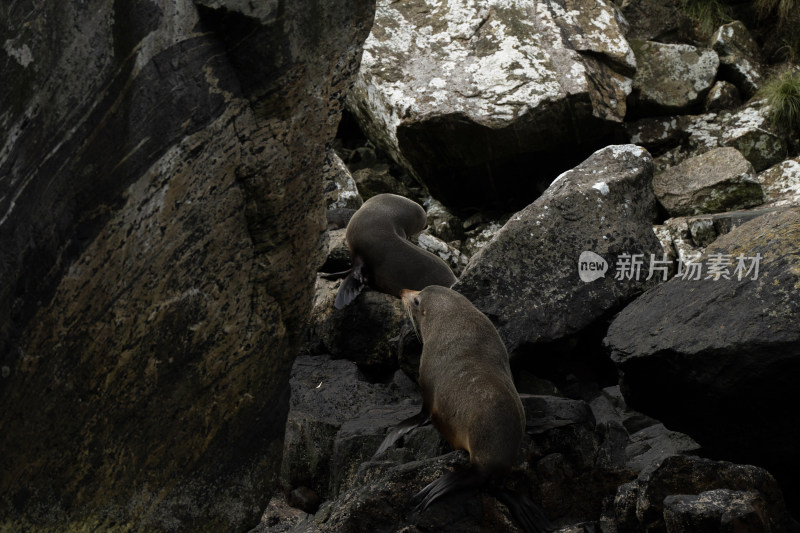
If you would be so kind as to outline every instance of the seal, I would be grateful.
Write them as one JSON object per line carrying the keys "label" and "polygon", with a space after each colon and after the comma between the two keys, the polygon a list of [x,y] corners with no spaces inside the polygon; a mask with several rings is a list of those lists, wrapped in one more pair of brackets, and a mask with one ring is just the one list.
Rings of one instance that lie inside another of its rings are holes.
{"label": "seal", "polygon": [[[413,499],[420,500],[417,509],[423,510],[450,492],[482,486],[488,482],[501,480],[511,469],[516,460],[526,428],[525,412],[514,384],[506,349],[493,323],[464,296],[449,288],[438,286],[430,286],[420,291],[404,290],[401,297],[405,307],[422,338],[423,348],[419,371],[419,381],[423,402],[421,413],[402,422],[389,433],[378,452],[384,450],[401,435],[429,420],[454,449],[465,449],[470,455],[470,466],[465,470],[445,474],[422,489]],[[526,531],[545,531],[551,528],[545,516],[526,496],[497,487],[493,492],[509,509]]]}
{"label": "seal", "polygon": [[381,194],[368,199],[354,214],[347,225],[346,238],[353,266],[340,286],[334,306],[339,310],[347,305],[367,286],[398,297],[403,289],[419,290],[431,285],[451,286],[457,280],[449,266],[440,258],[412,244],[407,238],[425,228],[427,219],[424,209],[414,201],[394,194]]}

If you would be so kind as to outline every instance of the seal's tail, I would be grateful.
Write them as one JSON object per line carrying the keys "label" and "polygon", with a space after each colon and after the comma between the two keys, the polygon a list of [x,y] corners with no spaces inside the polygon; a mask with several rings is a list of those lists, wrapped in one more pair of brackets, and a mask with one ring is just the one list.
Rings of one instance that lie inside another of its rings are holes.
{"label": "seal's tail", "polygon": [[421,500],[414,509],[418,511],[423,511],[434,502],[440,498],[450,493],[480,487],[486,480],[486,476],[473,468],[469,468],[465,470],[455,471],[443,475],[425,487],[413,497],[412,501]]}

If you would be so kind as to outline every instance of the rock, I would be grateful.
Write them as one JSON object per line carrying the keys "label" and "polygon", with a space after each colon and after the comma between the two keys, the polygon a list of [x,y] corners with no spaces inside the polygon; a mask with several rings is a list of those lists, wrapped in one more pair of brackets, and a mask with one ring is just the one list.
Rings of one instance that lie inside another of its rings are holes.
{"label": "rock", "polygon": [[640,115],[649,113],[654,114],[686,113],[699,106],[715,81],[719,60],[715,51],[684,44],[669,44],[647,41],[632,41],[631,45],[636,56],[637,70],[633,82],[633,91],[630,98],[631,112]]}
{"label": "rock", "polygon": [[500,220],[483,223],[472,229],[467,231],[465,241],[462,250],[465,256],[469,258],[473,256],[481,249],[487,245],[502,228],[509,217],[505,217]]}
{"label": "rock", "polygon": [[[655,199],[651,193],[652,161],[646,150],[630,145],[608,147],[597,152],[576,168],[561,175],[538,200],[513,216],[488,244],[474,255],[454,288],[466,296],[493,321],[510,352],[528,343],[546,342],[564,338],[582,329],[642,291],[657,279],[645,280],[647,264],[636,276],[634,265],[625,254],[641,254],[649,261],[651,253],[661,260],[662,249],[651,228],[655,212]],[[605,262],[608,270],[604,278],[582,283],[576,269],[579,259],[585,250],[601,257],[593,262]],[[612,274],[620,260],[619,278]]]}
{"label": "rock", "polygon": [[715,240],[705,251],[695,275],[678,276],[650,290],[626,307],[610,325],[605,343],[621,374],[621,387],[628,405],[697,440],[709,453],[739,461],[762,465],[789,481],[800,468],[795,450],[800,431],[794,421],[785,415],[784,406],[792,404],[800,374],[800,331],[796,326],[800,317],[800,301],[796,298],[800,275],[800,260],[795,252],[800,241],[800,213],[796,208],[769,213],[745,223]]}
{"label": "rock", "polygon": [[[772,529],[789,531],[795,525],[787,512],[780,489],[774,479],[766,470],[748,465],[741,465],[689,456],[676,455],[667,458],[642,472],[635,483],[620,487],[615,499],[616,515],[620,531],[665,531],[665,515],[671,514],[675,519],[675,512],[679,511],[681,498],[668,498],[674,495],[706,495],[694,500],[698,502],[709,497],[708,491],[724,490],[729,494],[736,492],[751,492],[765,502],[763,516]],[[727,504],[720,514],[734,516],[741,513],[741,507],[736,499],[719,498],[724,492],[717,492],[718,503]],[[671,511],[665,510],[666,504],[671,504]]]}
{"label": "rock", "polygon": [[431,234],[446,242],[459,241],[463,240],[465,236],[463,224],[462,220],[456,215],[449,210],[440,202],[430,196],[423,204],[426,209],[428,221],[428,229]]}
{"label": "rock", "polygon": [[629,124],[626,128],[632,142],[641,145],[658,156],[655,161],[656,170],[661,171],[677,164],[686,159],[718,147],[732,147],[738,149],[747,160],[751,162],[755,170],[759,172],[783,160],[787,152],[785,140],[774,132],[769,123],[768,108],[763,101],[755,101],[745,108],[734,112],[726,111],[693,116],[679,116],[659,118],[645,118]]}
{"label": "rock", "polygon": [[641,0],[625,0],[617,3],[628,24],[625,34],[629,40],[657,41],[663,43],[685,42],[687,37],[691,35],[693,22],[680,7],[678,1]]}
{"label": "rock", "polygon": [[396,338],[407,318],[398,299],[390,295],[371,290],[365,290],[356,299],[353,304],[337,310],[333,304],[340,283],[318,278],[315,299],[309,320],[307,346],[312,347],[312,353],[326,353],[340,358],[344,357],[357,363],[363,371],[382,373],[396,368]]}
{"label": "rock", "polygon": [[728,146],[738,149],[747,160],[751,162],[755,170],[759,172],[783,160],[787,151],[785,141],[773,132],[769,124],[768,109],[760,100],[743,109],[733,113],[708,114],[697,117],[687,126],[689,153],[706,151],[719,146]]}
{"label": "rock", "polygon": [[408,198],[413,196],[412,191],[392,175],[390,165],[385,163],[377,163],[376,165],[363,168],[355,171],[353,175],[360,193],[365,200],[379,194],[388,193],[397,194]]}
{"label": "rock", "polygon": [[269,503],[261,518],[261,521],[257,527],[249,531],[249,533],[284,533],[294,530],[292,528],[307,518],[308,514],[300,509],[292,507],[287,503],[286,498],[282,493],[278,493],[270,499]]}
{"label": "rock", "polygon": [[725,110],[731,110],[740,106],[742,102],[739,91],[735,85],[725,81],[717,81],[712,87],[707,95],[704,108],[706,112],[719,112]]}
{"label": "rock", "polygon": [[397,403],[412,392],[405,386],[372,384],[360,379],[356,365],[346,360],[332,360],[326,356],[300,356],[296,359],[292,370],[291,387],[291,405],[286,423],[286,435],[283,447],[283,458],[280,472],[283,482],[290,487],[306,486],[323,498],[327,498],[342,483],[333,481],[336,471],[341,476],[343,462],[341,449],[345,441],[352,440],[365,425],[350,421],[356,420],[371,408],[383,413],[383,418],[372,416],[374,424],[361,449],[361,460],[368,458],[378,447],[388,426],[398,421],[391,411],[380,407]]}
{"label": "rock", "polygon": [[462,254],[458,249],[425,231],[423,231],[413,239],[419,247],[438,256],[445,261],[457,277],[460,274],[468,262],[468,258]]}
{"label": "rock", "polygon": [[717,489],[694,495],[669,495],[664,500],[664,523],[668,531],[678,533],[689,533],[699,531],[731,531],[766,532],[772,531],[772,527],[767,516],[766,505],[762,496],[757,492],[750,491],[746,492]]}
{"label": "rock", "polygon": [[346,242],[346,228],[329,230],[329,245],[327,258],[319,270],[320,272],[331,273],[343,272],[349,269],[352,264],[349,249]]}
{"label": "rock", "polygon": [[362,205],[363,201],[356,186],[356,182],[348,169],[337,153],[330,147],[326,152],[322,171],[323,185],[325,193],[325,201],[328,209],[337,208],[357,209]]}
{"label": "rock", "polygon": [[765,195],[765,205],[777,207],[790,206],[796,206],[800,204],[800,157],[796,157],[782,162],[764,171],[756,177],[761,184]]}
{"label": "rock", "polygon": [[669,430],[662,423],[657,423],[635,432],[631,432],[629,443],[625,450],[627,461],[625,466],[638,473],[668,457],[675,455],[697,453],[701,448],[692,438],[685,434]]}
{"label": "rock", "polygon": [[320,497],[311,489],[304,486],[300,486],[289,493],[287,497],[287,503],[292,507],[303,510],[307,513],[314,513],[318,509],[320,502]]}
{"label": "rock", "polygon": [[760,184],[756,179],[752,165],[735,148],[717,148],[691,158],[654,176],[653,181],[654,192],[659,202],[670,216],[710,213],[751,207],[762,203],[764,199]]}
{"label": "rock", "polygon": [[492,1],[479,5],[463,0],[428,7],[382,0],[378,6],[374,27],[365,47],[364,59],[355,88],[348,94],[348,106],[369,138],[423,183],[434,197],[451,208],[497,205],[514,209],[534,199],[558,173],[583,159],[624,119],[635,59],[615,20],[614,12],[605,1],[569,0],[565,3]]}
{"label": "rock", "polygon": [[754,40],[743,23],[737,20],[719,27],[710,40],[712,49],[719,55],[719,75],[721,79],[733,82],[746,99],[752,97],[758,90],[761,84],[761,77],[758,66],[760,53],[758,44]]}
{"label": "rock", "polygon": [[102,2],[91,5],[70,1],[3,8],[3,40],[30,54],[0,53],[0,133],[0,251],[0,365],[10,369],[0,384],[0,471],[0,530],[131,530],[240,531],[256,522],[274,489],[288,400],[288,375],[312,301],[314,274],[324,255],[324,204],[320,176],[326,146],[333,141],[344,95],[360,62],[360,44],[368,33],[374,8],[368,0],[328,3],[296,2],[284,5],[218,0],[163,2]]}

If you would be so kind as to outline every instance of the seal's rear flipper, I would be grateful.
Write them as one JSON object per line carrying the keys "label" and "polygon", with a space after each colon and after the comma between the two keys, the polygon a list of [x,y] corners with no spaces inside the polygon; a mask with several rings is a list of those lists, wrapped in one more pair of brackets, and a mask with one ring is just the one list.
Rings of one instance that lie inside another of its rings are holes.
{"label": "seal's rear flipper", "polygon": [[555,528],[549,521],[542,511],[527,495],[514,491],[500,487],[491,487],[490,493],[502,503],[506,505],[513,517],[526,533],[541,533],[553,531]]}
{"label": "seal's rear flipper", "polygon": [[373,458],[382,453],[390,447],[400,438],[412,430],[430,423],[430,417],[424,408],[421,412],[400,422],[391,429],[373,456]]}
{"label": "seal's rear flipper", "polygon": [[363,271],[363,262],[357,259],[354,262],[353,267],[347,277],[342,281],[334,303],[335,309],[341,309],[350,304],[361,292],[364,288],[366,284],[366,278]]}
{"label": "seal's rear flipper", "polygon": [[415,511],[423,511],[434,502],[440,498],[450,493],[480,487],[486,480],[486,476],[480,473],[473,468],[459,471],[454,471],[443,475],[425,487],[411,499],[412,501],[421,500],[415,507]]}

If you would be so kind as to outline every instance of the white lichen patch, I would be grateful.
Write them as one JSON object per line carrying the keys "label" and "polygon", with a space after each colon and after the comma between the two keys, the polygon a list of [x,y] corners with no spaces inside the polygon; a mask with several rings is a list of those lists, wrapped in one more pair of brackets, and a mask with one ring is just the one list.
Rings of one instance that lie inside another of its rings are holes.
{"label": "white lichen patch", "polygon": [[609,188],[606,182],[598,182],[593,185],[592,184],[592,188],[597,190],[601,193],[600,194],[604,196],[608,194],[609,192]]}
{"label": "white lichen patch", "polygon": [[24,43],[20,46],[15,46],[13,39],[7,39],[4,43],[3,50],[11,57],[23,67],[27,68],[30,63],[34,60],[32,52],[28,45]]}

